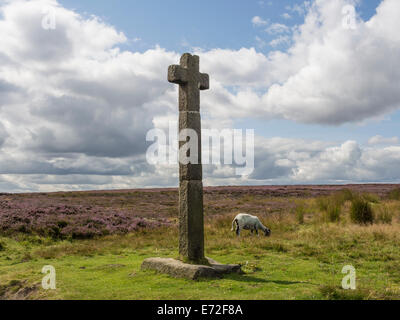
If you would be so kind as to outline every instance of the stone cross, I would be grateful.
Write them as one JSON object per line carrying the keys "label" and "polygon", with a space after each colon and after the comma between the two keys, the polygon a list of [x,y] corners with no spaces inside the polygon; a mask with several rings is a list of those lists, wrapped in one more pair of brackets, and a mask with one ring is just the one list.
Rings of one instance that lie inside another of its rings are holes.
{"label": "stone cross", "polygon": [[[198,148],[197,163],[192,163],[184,164],[183,157],[186,156],[179,152],[179,174],[180,178],[179,193],[179,253],[182,259],[187,262],[202,263],[205,261],[204,252],[204,232],[203,199],[202,168],[201,159],[201,128],[200,105],[200,90],[205,90],[209,89],[209,76],[199,72],[199,57],[186,53],[181,56],[180,65],[170,65],[168,72],[168,81],[179,85],[179,133],[186,129],[191,129],[196,132],[198,140]],[[179,147],[186,143],[185,141],[179,141]]]}

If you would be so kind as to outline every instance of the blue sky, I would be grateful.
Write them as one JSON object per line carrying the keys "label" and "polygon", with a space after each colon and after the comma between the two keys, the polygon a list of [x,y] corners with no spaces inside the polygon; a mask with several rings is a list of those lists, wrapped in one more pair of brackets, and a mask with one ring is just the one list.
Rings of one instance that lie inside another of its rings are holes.
{"label": "blue sky", "polygon": [[[305,1],[297,0],[267,0],[263,1],[253,0],[244,1],[218,0],[189,1],[175,0],[137,0],[133,1],[121,0],[87,0],[83,1],[75,0],[60,0],[59,2],[65,7],[86,15],[96,15],[125,33],[130,39],[141,38],[143,42],[136,45],[135,50],[145,50],[157,44],[169,50],[181,51],[188,48],[185,43],[189,44],[194,47],[200,47],[204,49],[221,48],[239,49],[243,47],[258,46],[254,38],[258,35],[266,40],[273,39],[253,26],[250,20],[255,16],[259,16],[265,20],[290,25],[300,24],[304,17],[286,7],[300,5]],[[357,7],[357,12],[364,20],[369,18],[373,15],[380,0],[364,0]],[[285,13],[291,14],[291,19],[286,19],[281,16]],[[262,51],[268,51],[268,48],[263,48]]]}
{"label": "blue sky", "polygon": [[[15,192],[163,187],[177,186],[178,177],[177,166],[168,164],[151,164],[146,157],[149,145],[146,136],[151,129],[169,130],[169,123],[177,124],[177,86],[167,82],[166,75],[168,66],[177,63],[182,52],[191,52],[200,55],[201,71],[210,74],[211,90],[201,92],[202,127],[216,129],[255,129],[255,162],[253,174],[239,177],[231,165],[204,166],[204,185],[221,185],[377,183],[400,182],[400,92],[397,87],[400,80],[399,58],[400,54],[400,0],[319,0],[241,1],[115,0],[0,0],[0,192]],[[354,20],[349,13],[353,8],[356,15]]]}
{"label": "blue sky", "polygon": [[290,1],[275,1],[275,5],[261,5],[256,1],[228,1],[224,0],[216,1],[209,0],[201,1],[158,0],[154,1],[120,1],[93,0],[81,1],[69,0],[60,2],[67,7],[78,11],[95,14],[122,30],[131,38],[140,37],[144,43],[144,47],[150,47],[158,44],[165,49],[181,51],[188,48],[182,45],[186,42],[192,46],[206,48],[225,48],[238,49],[242,47],[255,46],[254,38],[255,32],[250,20],[256,15],[265,14],[266,18],[271,17],[277,18],[284,9],[284,3],[290,3]]}

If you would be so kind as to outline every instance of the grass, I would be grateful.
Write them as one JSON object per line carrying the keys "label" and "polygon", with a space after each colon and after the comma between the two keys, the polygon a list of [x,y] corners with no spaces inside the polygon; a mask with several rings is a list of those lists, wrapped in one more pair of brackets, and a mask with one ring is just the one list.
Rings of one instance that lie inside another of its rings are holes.
{"label": "grass", "polygon": [[392,200],[399,200],[400,202],[400,188],[396,188],[392,190],[391,190],[388,195],[388,198]]}
{"label": "grass", "polygon": [[[400,298],[400,294],[387,293],[387,288],[399,289],[400,273],[396,267],[400,257],[400,251],[397,246],[400,226],[379,225],[363,226],[349,225],[343,230],[339,225],[331,224],[317,225],[307,224],[290,231],[277,227],[272,238],[254,237],[247,234],[241,239],[236,238],[227,228],[217,228],[207,225],[207,255],[223,263],[241,263],[246,274],[225,276],[223,280],[211,280],[189,281],[140,270],[140,264],[145,258],[153,256],[176,257],[177,230],[162,230],[118,236],[111,236],[96,240],[55,242],[51,240],[27,237],[1,240],[5,247],[0,255],[0,282],[3,286],[3,297],[12,299],[22,283],[26,286],[37,286],[26,298],[37,299],[218,299],[296,299],[344,299],[358,297],[368,299]],[[353,264],[357,270],[358,285],[364,289],[356,294],[340,289],[342,266]],[[57,272],[57,291],[43,291],[39,285],[42,278],[41,270],[44,265],[53,265]],[[322,289],[334,287],[335,291]]]}
{"label": "grass", "polygon": [[377,223],[387,224],[391,224],[393,220],[393,214],[390,208],[387,204],[382,204],[376,208],[375,209],[375,219]]}
{"label": "grass", "polygon": [[[296,197],[278,198],[246,195],[246,201],[239,197],[238,201],[243,201],[243,206],[250,199],[266,209],[257,215],[272,231],[272,237],[256,237],[245,231],[240,239],[230,232],[232,216],[236,213],[226,214],[212,204],[206,203],[212,210],[206,210],[205,229],[206,255],[222,263],[241,263],[245,275],[227,275],[223,279],[191,281],[140,270],[141,262],[148,257],[177,257],[178,231],[176,226],[140,230],[126,235],[112,235],[89,240],[56,240],[39,236],[18,234],[0,238],[0,299],[168,299],[179,300],[202,299],[334,299],[400,299],[400,270],[398,266],[400,251],[398,244],[400,240],[400,201],[391,199],[370,196],[370,206],[377,217],[375,224],[356,224],[351,222],[352,196],[345,194],[315,198],[307,197],[300,200]],[[357,290],[351,291],[341,289],[342,269],[346,265],[354,265],[357,273]],[[54,266],[57,273],[57,290],[46,291],[41,288],[42,268],[46,265]],[[340,219],[326,219],[326,213],[320,203],[335,203],[340,210]],[[292,203],[286,211],[284,203]]]}
{"label": "grass", "polygon": [[298,201],[295,211],[296,215],[296,219],[299,224],[304,224],[305,209],[304,201]]}

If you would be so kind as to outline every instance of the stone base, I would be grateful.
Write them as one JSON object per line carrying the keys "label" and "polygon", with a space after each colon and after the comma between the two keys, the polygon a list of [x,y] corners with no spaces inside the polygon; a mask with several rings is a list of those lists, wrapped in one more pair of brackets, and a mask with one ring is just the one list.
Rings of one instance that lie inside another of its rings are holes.
{"label": "stone base", "polygon": [[218,263],[210,258],[206,258],[210,265],[198,265],[188,264],[176,259],[168,258],[150,258],[143,261],[141,268],[143,270],[152,270],[167,274],[173,277],[178,278],[184,278],[192,280],[195,280],[199,278],[220,278],[223,274],[236,273],[242,274],[241,265],[231,265],[233,264],[226,265]]}

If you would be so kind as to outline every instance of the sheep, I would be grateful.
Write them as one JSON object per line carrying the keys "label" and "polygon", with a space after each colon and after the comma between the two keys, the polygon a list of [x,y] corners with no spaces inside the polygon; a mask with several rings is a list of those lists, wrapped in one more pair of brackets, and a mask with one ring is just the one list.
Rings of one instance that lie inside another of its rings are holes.
{"label": "sheep", "polygon": [[236,232],[237,236],[240,236],[240,231],[243,229],[247,230],[251,230],[251,234],[255,230],[257,235],[259,236],[258,231],[258,229],[260,229],[264,232],[265,236],[270,236],[271,232],[271,230],[263,225],[260,221],[258,217],[247,214],[241,213],[236,216],[232,222],[232,227],[231,231],[234,231],[234,226],[236,222]]}

